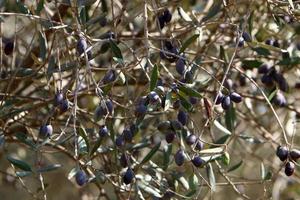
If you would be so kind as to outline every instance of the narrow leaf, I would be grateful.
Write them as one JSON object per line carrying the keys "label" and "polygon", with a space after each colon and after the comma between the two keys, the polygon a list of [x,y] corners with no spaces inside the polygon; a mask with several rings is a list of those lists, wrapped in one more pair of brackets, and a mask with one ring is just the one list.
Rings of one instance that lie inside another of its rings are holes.
{"label": "narrow leaf", "polygon": [[241,161],[233,166],[227,170],[227,173],[235,170],[239,168],[243,163],[242,159]]}
{"label": "narrow leaf", "polygon": [[198,184],[198,178],[194,172],[189,178],[188,183],[189,181],[189,186],[191,190],[196,190],[198,187],[199,182]]}
{"label": "narrow leaf", "polygon": [[33,173],[30,171],[20,171],[16,172],[16,174],[17,176],[22,178],[28,176],[32,175]]}
{"label": "narrow leaf", "polygon": [[191,111],[193,107],[191,103],[184,98],[186,97],[184,97],[180,94],[178,94],[181,102],[181,104],[187,111]]}
{"label": "narrow leaf", "polygon": [[160,198],[163,196],[160,194],[160,190],[156,188],[155,188],[148,184],[146,185],[142,183],[138,183],[138,187],[147,193],[152,195],[158,198]]}
{"label": "narrow leaf", "polygon": [[113,53],[115,57],[117,57],[119,59],[123,60],[122,54],[121,51],[117,45],[113,40],[110,40],[110,46]]}
{"label": "narrow leaf", "polygon": [[80,18],[81,24],[84,24],[82,25],[86,24],[87,19],[86,16],[86,7],[82,7],[81,11],[80,12]]}
{"label": "narrow leaf", "polygon": [[254,11],[252,11],[248,19],[248,25],[249,33],[252,33],[253,27],[253,21]]}
{"label": "narrow leaf", "polygon": [[267,173],[264,178],[264,180],[270,180],[272,177],[272,172],[271,171],[267,171]]}
{"label": "narrow leaf", "polygon": [[179,90],[185,93],[186,95],[195,97],[202,98],[202,95],[198,92],[192,88],[182,85],[180,87],[179,85]]}
{"label": "narrow leaf", "polygon": [[154,90],[154,89],[156,86],[158,78],[159,73],[158,70],[158,66],[159,65],[155,64],[152,71],[150,82],[150,91]]}
{"label": "narrow leaf", "polygon": [[84,154],[88,153],[87,144],[85,140],[82,136],[79,136],[77,141],[78,143],[78,150],[79,154]]}
{"label": "narrow leaf", "polygon": [[102,140],[100,139],[102,138],[99,138],[94,145],[90,153],[91,156],[97,151],[100,145]]}
{"label": "narrow leaf", "polygon": [[163,166],[163,170],[166,170],[167,169],[170,162],[170,158],[172,151],[172,144],[168,144],[170,145],[165,146],[163,153],[163,159],[164,157]]}
{"label": "narrow leaf", "polygon": [[157,145],[152,148],[154,149],[151,149],[151,150],[144,158],[141,162],[140,164],[142,165],[143,164],[150,160],[158,150],[160,146],[161,143],[158,143]]}
{"label": "narrow leaf", "polygon": [[235,114],[235,110],[233,106],[231,105],[229,109],[227,111],[226,109],[225,116],[225,121],[227,129],[232,132],[234,130],[235,118],[236,118]]}
{"label": "narrow leaf", "polygon": [[263,163],[261,163],[261,169],[260,167],[261,171],[261,179],[264,180],[265,176],[265,168]]}
{"label": "narrow leaf", "polygon": [[263,62],[255,60],[243,60],[242,63],[242,67],[245,69],[250,69],[257,68],[262,65]]}
{"label": "narrow leaf", "polygon": [[36,9],[36,13],[38,16],[44,7],[44,0],[39,0],[39,2]]}
{"label": "narrow leaf", "polygon": [[103,13],[107,13],[108,12],[108,8],[106,0],[101,0],[101,9]]}
{"label": "narrow leaf", "polygon": [[199,34],[196,34],[192,36],[185,41],[180,49],[179,53],[180,51],[180,53],[184,52],[186,48],[194,42],[199,36]]}
{"label": "narrow leaf", "polygon": [[176,8],[178,9],[178,12],[182,19],[186,21],[187,22],[192,22],[192,20],[188,14],[183,10],[184,9],[180,7]]}
{"label": "narrow leaf", "polygon": [[227,64],[229,61],[228,54],[227,53],[222,45],[220,47],[220,58],[223,59]]}
{"label": "narrow leaf", "polygon": [[78,132],[78,133],[84,140],[86,147],[87,151],[89,151],[89,141],[87,135],[87,133],[85,129],[81,124]]}
{"label": "narrow leaf", "polygon": [[208,163],[206,168],[207,172],[207,174],[209,181],[212,191],[215,191],[216,190],[216,186],[215,177],[211,163]]}
{"label": "narrow leaf", "polygon": [[215,126],[218,130],[227,135],[231,135],[231,132],[222,125],[218,120],[214,120],[213,125],[214,123],[214,128]]}
{"label": "narrow leaf", "polygon": [[221,154],[216,154],[208,156],[201,156],[202,160],[203,160],[208,163],[209,162],[211,162],[222,157],[224,155],[220,153]]}
{"label": "narrow leaf", "polygon": [[[283,51],[283,50],[277,47],[271,46],[273,45],[268,45],[264,43],[255,41],[247,43],[252,46],[250,47],[260,47],[266,49],[270,51],[274,51],[280,53]],[[265,37],[264,39],[266,39]]]}
{"label": "narrow leaf", "polygon": [[170,108],[171,104],[171,100],[172,96],[171,92],[167,92],[164,106],[164,111],[166,111]]}
{"label": "narrow leaf", "polygon": [[49,81],[52,75],[55,71],[55,60],[54,56],[50,56],[48,64],[47,72],[46,73],[48,81]]}
{"label": "narrow leaf", "polygon": [[10,162],[16,167],[25,171],[32,171],[31,167],[30,166],[30,165],[25,162],[11,157],[12,156],[7,156],[7,160]]}
{"label": "narrow leaf", "polygon": [[210,19],[219,13],[221,9],[222,3],[222,1],[220,0],[215,0],[213,5],[212,6],[209,10],[207,15],[203,18],[202,22],[206,21]]}
{"label": "narrow leaf", "polygon": [[264,143],[262,141],[256,138],[250,136],[244,135],[239,135],[239,139],[240,138],[250,143],[255,144],[259,144]]}
{"label": "narrow leaf", "polygon": [[21,132],[15,134],[15,135],[18,140],[23,143],[31,147],[31,148],[36,149],[36,146],[34,142],[26,138],[28,137],[23,133],[19,133]]}
{"label": "narrow leaf", "polygon": [[228,152],[225,152],[222,157],[222,161],[227,167],[229,165],[230,161],[230,154],[229,156]]}
{"label": "narrow leaf", "polygon": [[184,195],[187,197],[192,197],[195,193],[196,195],[197,190],[192,190],[186,194]]}
{"label": "narrow leaf", "polygon": [[288,1],[290,5],[293,10],[296,9],[294,7],[293,0],[288,0]]}
{"label": "narrow leaf", "polygon": [[205,149],[200,151],[199,153],[204,154],[216,154],[223,153],[224,150],[223,147],[217,147],[215,148]]}
{"label": "narrow leaf", "polygon": [[47,172],[55,170],[63,166],[60,164],[52,164],[54,165],[49,165],[45,167],[38,169],[37,172],[44,173],[42,172]]}
{"label": "narrow leaf", "polygon": [[215,144],[224,144],[230,136],[231,135],[225,135],[223,136],[216,141]]}
{"label": "narrow leaf", "polygon": [[191,189],[189,187],[189,183],[184,176],[179,176],[181,177],[178,177],[179,184],[180,182],[186,190],[187,190]]}
{"label": "narrow leaf", "polygon": [[271,101],[276,94],[277,92],[276,87],[270,94],[268,97],[268,100]]}
{"label": "narrow leaf", "polygon": [[40,50],[39,57],[42,58],[43,62],[46,58],[47,50],[47,42],[45,36],[43,32],[39,31],[39,48]]}
{"label": "narrow leaf", "polygon": [[78,170],[76,167],[74,168],[69,172],[68,177],[69,180],[73,178],[77,172]]}
{"label": "narrow leaf", "polygon": [[265,48],[261,47],[255,47],[257,48],[252,48],[252,50],[253,50],[259,55],[263,56],[267,56],[271,54],[269,50]]}

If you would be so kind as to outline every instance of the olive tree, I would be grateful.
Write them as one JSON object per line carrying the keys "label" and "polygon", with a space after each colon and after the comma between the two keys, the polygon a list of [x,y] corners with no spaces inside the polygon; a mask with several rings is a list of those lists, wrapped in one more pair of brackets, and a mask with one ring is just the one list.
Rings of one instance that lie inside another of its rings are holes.
{"label": "olive tree", "polygon": [[293,199],[299,198],[297,191],[300,182],[297,161],[300,156],[297,122],[300,112],[298,103],[300,51],[299,1],[255,0],[232,1],[226,0],[184,0],[180,1],[134,0],[35,0],[0,0],[0,139],[1,165],[0,169],[1,185],[0,194],[3,199],[121,199]]}

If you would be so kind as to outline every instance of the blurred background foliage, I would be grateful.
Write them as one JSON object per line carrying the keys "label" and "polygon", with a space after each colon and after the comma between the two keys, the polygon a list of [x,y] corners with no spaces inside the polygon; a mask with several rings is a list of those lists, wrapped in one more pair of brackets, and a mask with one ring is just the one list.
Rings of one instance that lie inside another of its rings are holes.
{"label": "blurred background foliage", "polygon": [[[134,0],[0,0],[0,186],[0,199],[223,199],[300,199],[298,163],[293,175],[289,177],[284,174],[284,164],[276,156],[276,148],[281,145],[296,149],[300,146],[298,123],[299,114],[300,62],[300,1],[284,0],[184,0],[180,1]],[[215,105],[215,98],[220,90],[226,95],[236,91],[242,98],[242,103],[230,103],[229,109],[223,109],[225,105]],[[77,185],[74,175],[82,169],[88,178],[83,186]],[[129,185],[123,183],[128,166],[136,176]],[[43,137],[41,127],[45,125],[54,127],[47,137]],[[205,163],[198,167],[191,161],[198,155]],[[176,155],[180,149],[184,151],[183,158],[184,162],[181,166]],[[189,135],[195,135],[200,146],[188,141]],[[62,94],[63,103],[55,101],[57,94]],[[103,126],[107,127],[108,133],[98,134]]]}

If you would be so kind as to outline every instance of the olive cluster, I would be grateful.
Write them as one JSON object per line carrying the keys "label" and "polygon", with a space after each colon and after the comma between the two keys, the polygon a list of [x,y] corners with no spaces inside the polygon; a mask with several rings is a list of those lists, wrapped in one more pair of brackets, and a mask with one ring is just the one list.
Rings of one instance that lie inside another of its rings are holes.
{"label": "olive cluster", "polygon": [[224,110],[225,110],[229,109],[231,105],[231,102],[239,103],[242,102],[242,96],[235,92],[232,92],[228,95],[224,95],[221,91],[216,97],[216,105],[222,104],[221,105]]}
{"label": "olive cluster", "polygon": [[112,115],[113,113],[114,107],[112,101],[109,99],[105,99],[107,100],[101,100],[96,109],[95,112],[94,116],[96,120],[100,120],[101,118],[105,117],[109,114]]}
{"label": "olive cluster", "polygon": [[287,105],[287,102],[285,96],[281,93],[283,92],[287,92],[289,88],[288,84],[284,76],[275,69],[275,67],[272,67],[267,64],[262,64],[258,69],[258,73],[261,74],[262,74],[261,81],[266,87],[271,88],[275,87],[276,86],[278,87],[280,91],[278,91],[272,100],[272,104],[273,103],[278,106],[283,107]]}
{"label": "olive cluster", "polygon": [[183,83],[193,83],[193,72],[188,68],[187,64],[187,60],[183,54],[180,54],[178,48],[169,41],[165,41],[163,47],[161,52],[160,50],[160,55],[161,59],[166,60],[172,63],[175,62],[176,62],[175,68],[178,74],[182,77],[180,81]]}
{"label": "olive cluster", "polygon": [[[133,140],[139,129],[138,124],[145,118],[146,114],[153,111],[157,111],[161,108],[164,108],[166,99],[166,87],[162,86],[162,84],[158,82],[156,88],[145,96],[140,97],[136,104],[134,113],[137,120],[129,126],[124,128],[121,134],[116,134],[114,143],[117,148],[121,153],[119,157],[119,162],[121,167],[126,169],[123,174],[122,179],[123,183],[127,185],[133,182],[135,177],[134,168],[135,168],[132,164],[134,152],[129,152],[126,144],[130,144],[134,142]],[[203,149],[203,144],[194,133],[190,133],[188,127],[187,127],[189,119],[188,118],[188,113],[182,106],[180,100],[176,100],[173,105],[173,109],[178,109],[177,115],[177,119],[172,120],[164,121],[158,124],[157,129],[161,132],[165,134],[165,139],[167,143],[172,143],[178,139],[178,144],[182,137],[187,145],[194,149],[195,151],[199,151]],[[187,159],[185,151],[181,146],[178,151],[174,155],[174,160],[176,165],[180,166],[184,164]],[[201,167],[205,165],[206,162],[198,155],[193,155],[190,160],[193,165],[197,167]],[[104,125],[102,125],[99,130],[99,136],[103,138],[109,134],[108,128]],[[174,96],[178,91],[178,86],[174,82],[169,89],[175,93]],[[189,99],[192,105],[198,104],[198,98],[194,97],[190,97]]]}
{"label": "olive cluster", "polygon": [[296,162],[300,157],[300,151],[296,149],[291,149],[290,151],[287,147],[283,146],[278,146],[277,149],[276,154],[279,159],[284,162],[285,162],[285,173],[287,176],[291,176],[294,172],[295,170],[295,166],[294,162]]}
{"label": "olive cluster", "polygon": [[183,56],[184,57],[180,57],[176,62],[176,70],[182,77],[182,79],[180,81],[183,83],[193,83],[193,72],[187,68],[186,63],[187,65],[185,57]]}
{"label": "olive cluster", "polygon": [[280,48],[280,44],[278,40],[276,39],[270,39],[270,38],[266,40],[265,43],[265,44],[270,45],[275,47]]}
{"label": "olive cluster", "polygon": [[284,92],[287,92],[289,88],[289,87],[286,80],[282,74],[277,71],[274,67],[270,67],[268,64],[262,64],[258,69],[258,73],[263,75],[261,78],[262,83],[263,83],[268,87],[274,87],[276,84],[280,90]]}
{"label": "olive cluster", "polygon": [[[183,137],[185,138],[185,143],[192,148],[197,151],[201,151],[202,150],[204,145],[203,144],[194,133],[190,133],[186,126],[188,121],[188,116],[186,112],[181,110],[180,109],[177,116],[177,120],[174,120],[164,121],[158,124],[158,130],[164,134],[165,134],[165,139],[167,143],[173,143],[175,139]],[[179,148],[179,149],[174,155],[174,160],[177,166],[182,166],[187,159],[186,153],[185,152],[183,148]],[[205,162],[199,155],[195,155],[191,160],[194,166],[199,167],[204,166]],[[185,132],[189,133],[189,134],[184,137],[181,132]]]}

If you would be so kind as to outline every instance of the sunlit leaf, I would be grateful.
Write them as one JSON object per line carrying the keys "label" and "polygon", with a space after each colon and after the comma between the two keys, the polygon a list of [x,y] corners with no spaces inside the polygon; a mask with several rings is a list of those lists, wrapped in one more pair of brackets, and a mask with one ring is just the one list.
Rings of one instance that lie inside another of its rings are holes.
{"label": "sunlit leaf", "polygon": [[213,125],[214,123],[214,128],[215,126],[218,130],[227,135],[231,135],[231,132],[221,124],[218,120],[214,120]]}
{"label": "sunlit leaf", "polygon": [[178,12],[182,19],[186,21],[187,22],[192,22],[192,20],[190,16],[183,10],[184,9],[180,7],[176,8],[178,9]]}
{"label": "sunlit leaf", "polygon": [[25,177],[29,176],[33,174],[33,172],[29,171],[17,171],[16,174],[17,176],[22,178]]}
{"label": "sunlit leaf", "polygon": [[87,133],[84,127],[81,125],[79,129],[78,133],[84,140],[86,146],[86,150],[89,151],[89,141]]}
{"label": "sunlit leaf", "polygon": [[180,175],[182,176],[177,177],[177,179],[179,182],[180,183],[181,183],[183,187],[187,190],[191,189],[189,187],[189,183],[184,176]]}
{"label": "sunlit leaf", "polygon": [[244,135],[240,134],[242,135],[239,135],[239,139],[240,138],[250,143],[255,144],[259,144],[264,142],[256,138],[250,136]]}
{"label": "sunlit leaf", "polygon": [[205,154],[214,154],[223,153],[224,149],[223,147],[217,147],[215,148],[204,149],[202,150],[198,153]]}
{"label": "sunlit leaf", "polygon": [[197,178],[196,173],[195,175],[194,173],[190,175],[188,180],[189,184],[189,188],[192,190],[196,190],[198,187],[199,181],[198,180],[198,176]]}
{"label": "sunlit leaf", "polygon": [[72,168],[72,169],[68,174],[68,178],[69,180],[73,178],[77,172],[79,170],[76,168]]}
{"label": "sunlit leaf", "polygon": [[230,154],[227,152],[225,152],[222,157],[222,161],[227,167],[230,163]]}
{"label": "sunlit leaf", "polygon": [[214,172],[212,167],[211,163],[208,163],[206,166],[207,175],[209,180],[209,181],[212,191],[215,191],[216,189],[216,184]]}
{"label": "sunlit leaf", "polygon": [[292,9],[295,9],[293,2],[293,0],[288,0],[289,3]]}
{"label": "sunlit leaf", "polygon": [[148,184],[146,185],[142,183],[139,182],[138,185],[139,188],[147,193],[152,195],[158,198],[160,198],[163,196],[160,194],[160,190],[156,188],[155,188]]}

